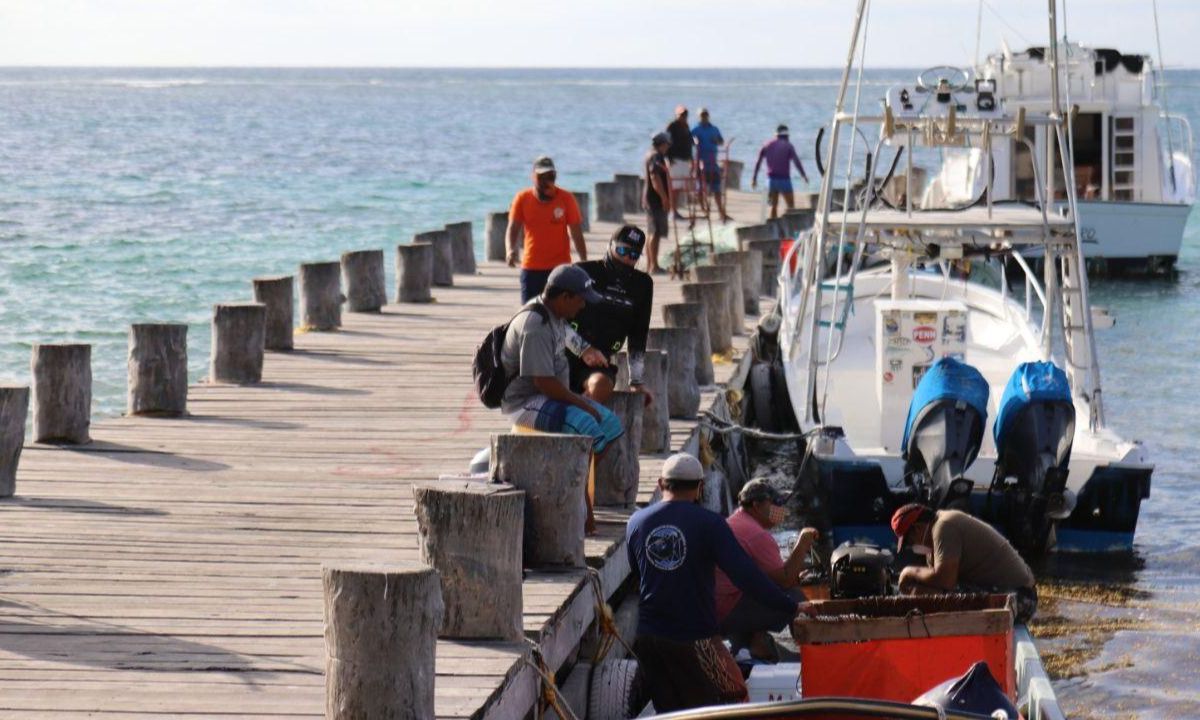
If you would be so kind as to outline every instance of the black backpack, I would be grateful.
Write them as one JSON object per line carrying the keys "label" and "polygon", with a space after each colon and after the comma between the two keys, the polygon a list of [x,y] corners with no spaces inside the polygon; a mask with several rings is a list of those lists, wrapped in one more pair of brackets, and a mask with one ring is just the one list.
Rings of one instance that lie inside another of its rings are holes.
{"label": "black backpack", "polygon": [[501,360],[503,346],[508,329],[515,318],[523,312],[534,310],[546,323],[549,319],[547,311],[541,303],[534,303],[523,308],[507,322],[493,328],[476,348],[472,367],[475,386],[479,398],[485,407],[494,409],[500,407],[503,396],[512,378],[506,374]]}

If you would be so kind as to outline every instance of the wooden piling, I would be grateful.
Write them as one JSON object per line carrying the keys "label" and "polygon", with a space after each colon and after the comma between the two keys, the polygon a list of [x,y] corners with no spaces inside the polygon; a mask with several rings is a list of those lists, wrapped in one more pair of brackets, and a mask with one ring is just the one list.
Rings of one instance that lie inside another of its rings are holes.
{"label": "wooden piling", "polygon": [[683,284],[681,288],[685,301],[693,303],[700,303],[704,305],[709,334],[711,353],[722,354],[732,350],[732,332],[727,295],[729,286],[723,282],[694,282]]}
{"label": "wooden piling", "polygon": [[432,302],[431,288],[433,277],[434,246],[426,244],[397,245],[396,267],[397,285],[397,303],[425,303]]}
{"label": "wooden piling", "polygon": [[426,720],[434,717],[436,635],[442,623],[443,605],[437,573],[428,566],[412,563],[400,565],[348,564],[322,567],[326,656],[326,720],[358,720],[362,718],[386,718],[400,720]]}
{"label": "wooden piling", "polygon": [[454,252],[451,236],[444,230],[435,230],[416,234],[413,238],[413,244],[429,244],[433,246],[433,285],[444,287],[453,286]]}
{"label": "wooden piling", "polygon": [[740,191],[742,188],[742,180],[744,169],[744,162],[730,159],[727,164],[726,175],[726,189],[732,191]]}
{"label": "wooden piling", "polygon": [[30,388],[26,386],[0,386],[0,498],[12,497],[15,493],[17,469],[25,438],[25,432],[30,400]]}
{"label": "wooden piling", "polygon": [[667,375],[668,371],[666,353],[658,350],[647,350],[644,357],[643,386],[653,394],[654,402],[644,408],[641,451],[645,453],[657,453],[670,451],[670,434]]}
{"label": "wooden piling", "polygon": [[265,323],[266,307],[260,303],[214,304],[212,327],[212,342],[209,381],[213,383],[252,384],[261,382],[265,344]]}
{"label": "wooden piling", "polygon": [[506,237],[508,222],[508,211],[486,213],[485,217],[486,239],[486,260],[496,262],[504,262],[506,258]]}
{"label": "wooden piling", "polygon": [[757,239],[746,243],[746,250],[757,251],[761,254],[762,262],[761,288],[762,294],[768,297],[776,297],[778,289],[778,279],[781,262],[780,252],[781,244],[778,239]]}
{"label": "wooden piling", "polygon": [[667,407],[670,418],[694,418],[699,409],[701,399],[695,366],[696,358],[695,348],[697,331],[692,328],[650,328],[647,343],[648,349],[661,350],[667,354],[667,370],[665,377],[667,388]]}
{"label": "wooden piling", "polygon": [[594,186],[594,192],[596,204],[596,218],[598,222],[610,222],[619,224],[624,221],[625,204],[623,187],[617,182],[597,182]]}
{"label": "wooden piling", "polygon": [[572,192],[575,198],[582,218],[582,230],[585,232],[590,232],[590,197],[588,192]]}
{"label": "wooden piling", "polygon": [[445,609],[440,635],[445,638],[519,640],[523,637],[522,556],[524,493],[510,485],[461,480],[445,480],[413,485],[421,559],[438,572]]}
{"label": "wooden piling", "polygon": [[695,331],[695,376],[699,386],[711,386],[714,382],[714,372],[708,322],[704,304],[699,302],[671,303],[662,307],[663,320],[666,327],[691,329]]}
{"label": "wooden piling", "polygon": [[443,227],[450,237],[450,242],[453,252],[453,273],[474,275],[477,271],[473,234],[473,224],[469,221],[449,223]]}
{"label": "wooden piling", "polygon": [[319,331],[331,331],[341,327],[341,307],[346,298],[341,291],[341,264],[336,262],[301,263],[299,273],[301,320],[301,327],[306,330]]}
{"label": "wooden piling", "polygon": [[642,190],[644,181],[639,175],[619,173],[614,175],[614,180],[621,188],[623,209],[625,213],[642,213]]}
{"label": "wooden piling", "polygon": [[619,420],[624,431],[623,436],[610,445],[603,457],[596,462],[595,475],[595,505],[630,506],[636,501],[640,471],[640,453],[643,430],[643,409],[646,397],[643,393],[630,391],[614,391],[606,405]]}
{"label": "wooden piling", "polygon": [[292,350],[294,346],[294,276],[259,277],[252,280],[255,301],[265,306],[265,321],[264,350],[283,351]]}
{"label": "wooden piling", "polygon": [[694,268],[698,280],[702,282],[723,282],[727,284],[728,290],[726,297],[731,330],[734,335],[745,335],[745,314],[740,267],[724,265],[710,265],[708,266],[698,266]]}
{"label": "wooden piling", "polygon": [[351,312],[377,312],[387,303],[386,284],[384,266],[384,253],[382,249],[344,252],[341,256],[341,269],[346,289],[345,293],[347,310]]}
{"label": "wooden piling", "polygon": [[713,255],[714,263],[718,265],[728,265],[739,268],[744,314],[759,315],[759,300],[761,293],[762,271],[762,254],[755,250],[743,250],[741,251],[721,252]]}
{"label": "wooden piling", "polygon": [[187,360],[187,325],[181,323],[131,324],[128,341],[127,372],[127,414],[142,415],[178,416],[186,414],[188,387]]}
{"label": "wooden piling", "polygon": [[580,435],[515,433],[511,434],[492,434],[491,441],[490,477],[495,482],[507,483],[525,491],[523,560],[525,567],[585,567],[584,541],[586,517],[586,494],[592,454],[592,438]]}
{"label": "wooden piling", "polygon": [[69,444],[85,444],[90,442],[89,428],[92,393],[91,344],[33,344],[31,366],[33,382],[32,393],[34,442],[59,442]]}

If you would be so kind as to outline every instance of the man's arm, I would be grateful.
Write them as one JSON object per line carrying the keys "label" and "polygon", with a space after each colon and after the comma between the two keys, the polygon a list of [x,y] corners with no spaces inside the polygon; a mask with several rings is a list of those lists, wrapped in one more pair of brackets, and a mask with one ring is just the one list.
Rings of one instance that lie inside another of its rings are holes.
{"label": "man's arm", "polygon": [[950,591],[958,584],[959,558],[946,558],[931,567],[910,566],[903,569],[898,580],[900,592],[905,593],[919,592],[923,588]]}
{"label": "man's arm", "polygon": [[809,552],[819,535],[815,528],[806,528],[800,533],[796,543],[783,566],[776,570],[767,574],[776,584],[784,588],[791,588],[797,586]]}
{"label": "man's arm", "polygon": [[532,378],[533,383],[539,392],[550,399],[572,405],[586,411],[598,421],[602,420],[600,414],[585,398],[572,392],[554,376],[538,376]]}
{"label": "man's arm", "polygon": [[763,146],[760,150],[755,165],[752,177],[752,188],[756,186],[757,182],[757,176],[765,157],[766,146]]}
{"label": "man's arm", "polygon": [[608,361],[603,353],[589,344],[574,328],[568,325],[566,329],[566,345],[568,350],[579,358],[589,367],[608,367]]}
{"label": "man's arm", "polygon": [[587,260],[587,253],[586,244],[582,229],[581,223],[568,225],[568,232],[574,244],[578,257],[578,261],[582,262]]}
{"label": "man's arm", "polygon": [[808,182],[808,178],[801,162],[795,150],[794,145],[791,148],[791,159],[797,168],[799,173],[806,183]]}
{"label": "man's arm", "polygon": [[638,298],[639,305],[636,319],[628,335],[628,349],[630,368],[630,386],[642,386],[642,381],[644,369],[644,360],[649,328],[652,316],[653,300],[653,281],[648,275],[645,279],[646,290],[644,298]]}
{"label": "man's arm", "polygon": [[737,587],[767,607],[794,614],[798,607],[797,602],[784,593],[768,576],[759,569],[752,559],[742,548],[724,520],[718,520],[714,525],[712,532],[717,566],[726,574]]}
{"label": "man's arm", "polygon": [[650,175],[652,188],[659,196],[663,200],[664,210],[669,212],[672,208],[672,203],[669,191],[664,187],[659,173],[653,171]]}
{"label": "man's arm", "polygon": [[509,267],[515,267],[518,260],[518,245],[522,228],[520,223],[512,219],[511,214],[506,234],[506,262]]}

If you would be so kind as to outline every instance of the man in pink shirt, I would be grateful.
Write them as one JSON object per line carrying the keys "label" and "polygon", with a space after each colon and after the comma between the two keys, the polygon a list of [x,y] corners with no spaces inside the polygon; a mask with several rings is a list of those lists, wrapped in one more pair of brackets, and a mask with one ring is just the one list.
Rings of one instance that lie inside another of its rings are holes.
{"label": "man in pink shirt", "polygon": [[[813,528],[803,529],[786,561],[782,558],[778,544],[769,531],[786,519],[786,497],[764,480],[751,480],[739,492],[739,508],[727,520],[735,538],[755,563],[772,581],[795,599],[804,602],[804,596],[798,587],[807,555],[820,534]],[[767,608],[741,592],[721,571],[717,569],[715,590],[717,617],[721,633],[731,639],[736,649],[748,646],[755,658],[774,661],[774,646],[766,632],[783,630],[793,618]]]}

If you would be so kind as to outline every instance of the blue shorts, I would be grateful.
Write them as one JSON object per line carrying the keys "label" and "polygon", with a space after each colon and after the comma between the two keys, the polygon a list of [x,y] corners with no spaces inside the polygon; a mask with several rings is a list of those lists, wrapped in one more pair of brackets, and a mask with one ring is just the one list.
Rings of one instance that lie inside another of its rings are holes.
{"label": "blue shorts", "polygon": [[614,441],[620,438],[624,433],[619,419],[606,407],[589,399],[586,400],[600,413],[600,421],[585,411],[573,405],[554,400],[546,399],[537,411],[531,427],[540,432],[585,435],[593,438],[593,451],[598,454],[602,452]]}
{"label": "blue shorts", "polygon": [[793,186],[790,177],[786,178],[768,178],[768,191],[774,193],[793,193]]}
{"label": "blue shorts", "polygon": [[721,173],[719,168],[711,167],[706,166],[702,172],[703,180],[705,185],[711,193],[719,193],[721,188]]}

